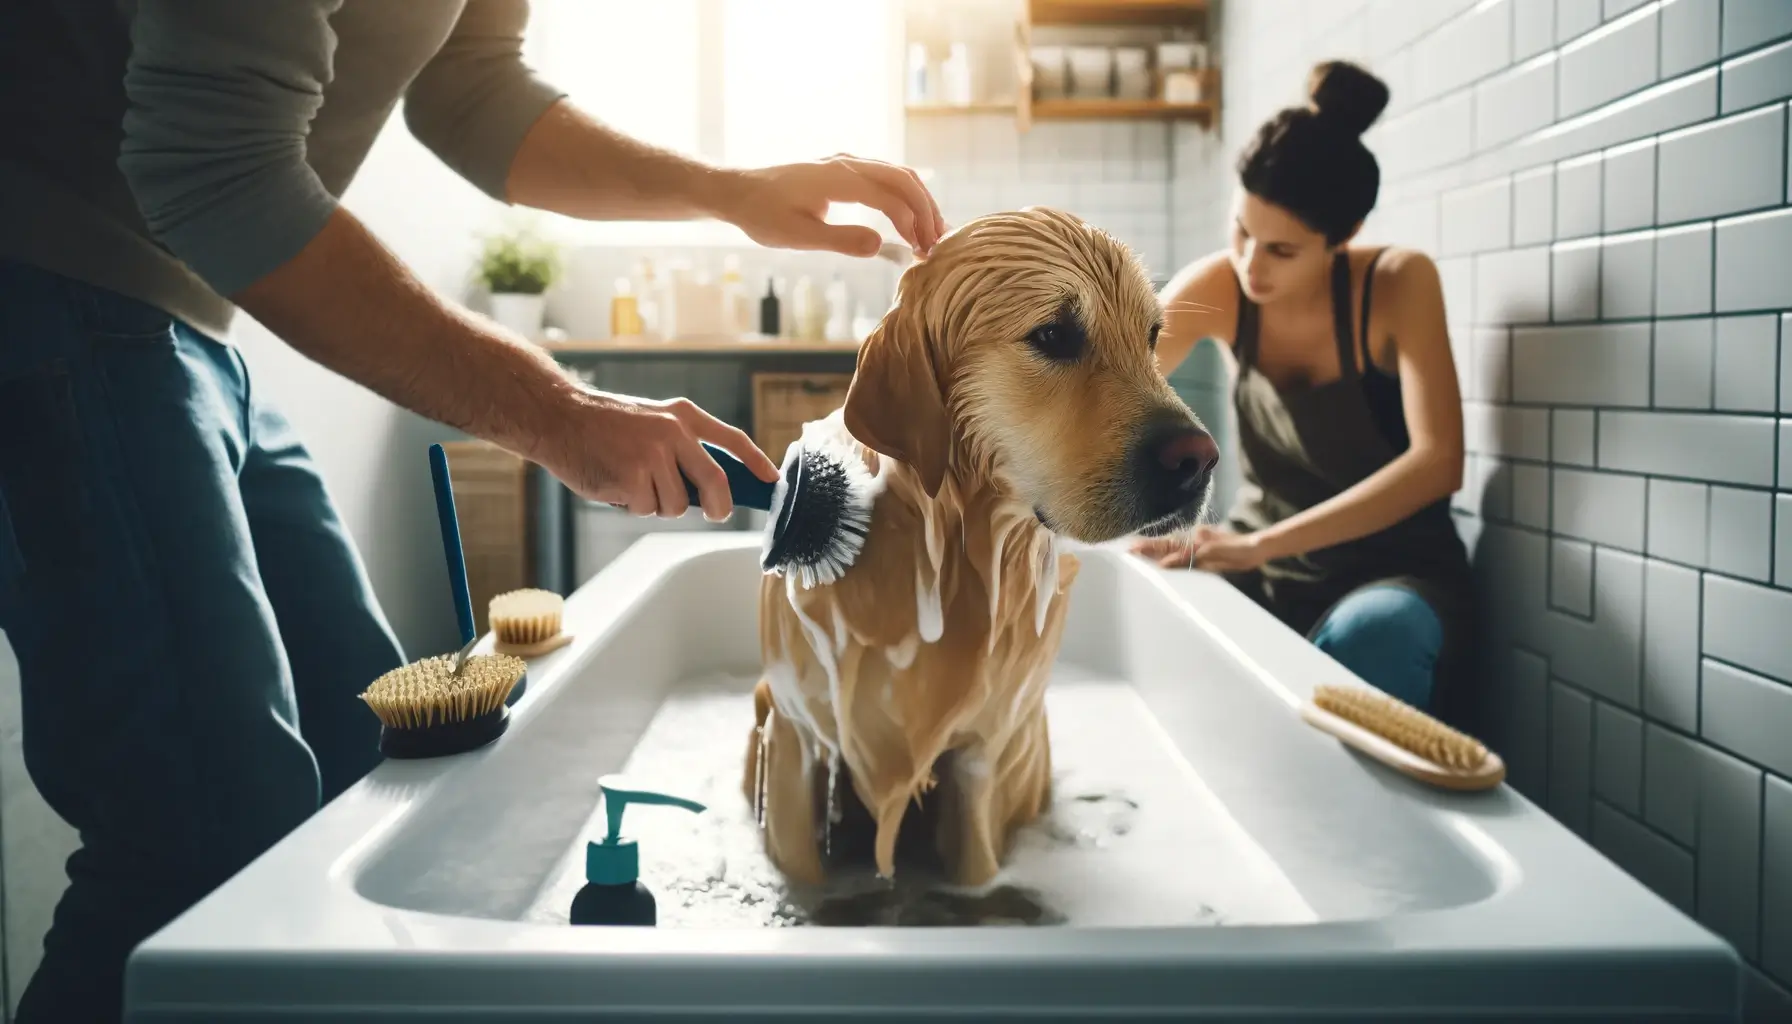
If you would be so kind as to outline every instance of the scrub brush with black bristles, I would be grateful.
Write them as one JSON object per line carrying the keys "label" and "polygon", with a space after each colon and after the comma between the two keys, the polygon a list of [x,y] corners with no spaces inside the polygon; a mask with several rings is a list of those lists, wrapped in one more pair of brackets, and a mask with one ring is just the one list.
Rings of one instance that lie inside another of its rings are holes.
{"label": "scrub brush with black bristles", "polygon": [[[702,447],[725,469],[735,505],[766,511],[769,517],[761,550],[762,569],[769,574],[793,576],[806,589],[838,580],[860,555],[868,533],[878,484],[863,463],[849,453],[806,437],[788,448],[780,477],[774,484],[761,480],[732,454],[705,442]],[[686,480],[687,491],[693,504],[698,503],[696,488]]]}
{"label": "scrub brush with black bristles", "polygon": [[1475,790],[1498,786],[1505,778],[1504,761],[1477,739],[1452,728],[1424,712],[1382,692],[1358,686],[1319,685],[1301,709],[1303,719],[1367,755],[1418,780],[1446,789]]}
{"label": "scrub brush with black bristles", "polygon": [[508,655],[479,655],[468,657],[456,672],[456,654],[427,658],[390,671],[377,678],[360,697],[381,721],[379,749],[386,757],[405,759],[446,756],[471,750],[493,741],[506,731],[509,721],[507,701],[516,684],[522,679],[527,666],[522,659]]}

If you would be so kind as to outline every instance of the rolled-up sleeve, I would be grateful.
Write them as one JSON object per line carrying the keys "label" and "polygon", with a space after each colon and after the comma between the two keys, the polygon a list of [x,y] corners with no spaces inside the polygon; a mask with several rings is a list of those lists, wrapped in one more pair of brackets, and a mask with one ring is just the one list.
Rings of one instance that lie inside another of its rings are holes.
{"label": "rolled-up sleeve", "polygon": [[342,0],[139,0],[131,31],[131,52],[123,79],[127,102],[118,164],[151,233],[221,295],[230,296],[291,259],[319,232],[338,205],[306,161],[306,137],[331,75],[336,38],[328,20]]}
{"label": "rolled-up sleeve", "polygon": [[469,0],[448,40],[411,83],[405,95],[404,117],[413,135],[462,177],[493,198],[505,201],[510,165],[527,132],[549,107],[567,94],[541,78],[522,58],[523,36],[529,15],[528,0]]}

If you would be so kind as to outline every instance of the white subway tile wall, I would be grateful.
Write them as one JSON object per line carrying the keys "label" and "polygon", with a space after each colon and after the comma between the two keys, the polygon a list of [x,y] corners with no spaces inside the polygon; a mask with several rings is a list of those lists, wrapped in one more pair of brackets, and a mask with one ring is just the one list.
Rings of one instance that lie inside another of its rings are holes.
{"label": "white subway tile wall", "polygon": [[1468,464],[1455,507],[1489,586],[1490,637],[1504,646],[1487,733],[1510,757],[1513,782],[1628,870],[1732,940],[1767,976],[1776,999],[1792,984],[1792,870],[1775,866],[1774,849],[1792,850],[1792,769],[1783,739],[1792,722],[1792,494],[1792,419],[1792,365],[1780,319],[1792,302],[1792,211],[1787,211],[1792,5],[1781,0],[1259,0],[1226,8],[1216,54],[1226,76],[1220,138],[1191,125],[1042,123],[1020,137],[1002,116],[912,121],[907,159],[935,171],[934,187],[951,221],[1025,204],[1062,204],[1121,236],[1159,279],[1227,242],[1236,153],[1263,119],[1295,99],[1312,61],[1341,55],[1366,60],[1392,87],[1388,113],[1366,138],[1382,164],[1383,192],[1362,241],[1420,247],[1438,261],[1463,397]]}
{"label": "white subway tile wall", "polygon": [[1168,180],[1175,259],[1184,262],[1224,245],[1234,156],[1265,116],[1296,98],[1312,62],[1341,55],[1335,40],[1349,39],[1394,93],[1385,117],[1365,138],[1382,165],[1382,196],[1361,240],[1421,248],[1438,260],[1462,387],[1470,469],[1454,508],[1486,585],[1490,675],[1482,729],[1511,757],[1513,783],[1639,878],[1727,938],[1762,973],[1749,987],[1789,1020],[1792,1016],[1792,731],[1792,415],[1792,128],[1792,3],[1787,0],[1292,0],[1228,4],[1220,50],[1226,76],[1222,141],[1175,134]]}

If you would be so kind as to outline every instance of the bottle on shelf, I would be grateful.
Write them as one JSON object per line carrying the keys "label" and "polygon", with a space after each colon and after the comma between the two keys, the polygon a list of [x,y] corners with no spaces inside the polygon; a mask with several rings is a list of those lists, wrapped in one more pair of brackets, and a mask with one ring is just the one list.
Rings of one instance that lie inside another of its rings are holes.
{"label": "bottle on shelf", "polygon": [[611,336],[619,338],[635,336],[643,334],[643,325],[639,310],[639,303],[634,291],[633,283],[626,276],[616,279],[610,310],[610,326]]}
{"label": "bottle on shelf", "polygon": [[767,274],[765,295],[760,301],[759,324],[759,333],[768,338],[776,338],[780,336],[780,301],[775,289],[775,278]]}
{"label": "bottle on shelf", "polygon": [[752,299],[744,283],[738,255],[729,254],[724,257],[721,283],[724,333],[737,336],[752,332],[755,319]]}
{"label": "bottle on shelf", "polygon": [[636,272],[636,284],[637,306],[643,333],[661,334],[663,326],[660,315],[660,286],[656,279],[652,259],[643,257],[638,264]]}
{"label": "bottle on shelf", "polygon": [[847,339],[850,335],[851,328],[849,303],[850,299],[845,282],[840,274],[836,272],[826,291],[826,315],[820,340],[837,341]]}

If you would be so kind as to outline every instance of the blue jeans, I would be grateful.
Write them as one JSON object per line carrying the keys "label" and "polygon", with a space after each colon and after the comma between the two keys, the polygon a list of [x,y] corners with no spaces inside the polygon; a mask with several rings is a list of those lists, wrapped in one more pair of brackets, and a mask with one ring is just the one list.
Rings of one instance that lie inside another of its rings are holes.
{"label": "blue jeans", "polygon": [[22,997],[18,1021],[66,1023],[120,1019],[124,963],[135,946],[248,863],[378,763],[377,721],[356,695],[404,658],[320,477],[288,423],[255,390],[239,353],[132,299],[0,259],[0,623],[20,663],[25,764],[44,799],[80,836],[38,969]]}
{"label": "blue jeans", "polygon": [[1442,622],[1430,605],[1415,591],[1394,583],[1371,584],[1353,591],[1334,606],[1312,632],[1311,642],[1371,685],[1419,709],[1428,711],[1434,682],[1434,669],[1444,640]]}

